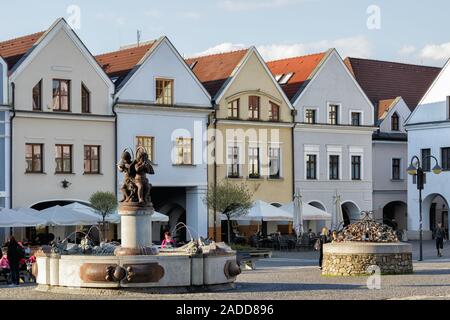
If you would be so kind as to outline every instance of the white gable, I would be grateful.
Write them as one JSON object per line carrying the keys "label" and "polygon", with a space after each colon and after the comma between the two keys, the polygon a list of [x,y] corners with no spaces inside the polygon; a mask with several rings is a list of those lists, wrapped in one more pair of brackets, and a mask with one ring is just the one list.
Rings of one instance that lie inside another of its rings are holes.
{"label": "white gable", "polygon": [[450,96],[450,60],[444,67],[424,96],[419,104],[413,112],[410,118],[407,122],[409,124],[440,121],[444,121],[448,119],[447,101],[447,97]]}
{"label": "white gable", "polygon": [[328,104],[336,104],[340,105],[339,118],[341,124],[347,125],[351,123],[350,112],[362,112],[362,117],[363,125],[371,126],[374,125],[374,109],[372,104],[369,100],[343,62],[336,50],[332,50],[325,62],[320,67],[310,82],[302,92],[294,103],[294,106],[297,111],[296,122],[305,122],[305,109],[313,108],[317,110],[316,114],[318,123],[327,123],[328,119]]}
{"label": "white gable", "polygon": [[174,79],[174,104],[181,105],[211,107],[211,100],[209,95],[178,53],[170,43],[166,37],[152,51],[133,76],[128,81],[117,94],[120,101],[132,101],[150,103],[155,103],[155,81],[157,78]]}
{"label": "white gable", "polygon": [[[396,113],[399,117],[399,126],[400,132],[406,133],[405,132],[404,124],[407,119],[411,113],[410,109],[402,98],[398,98],[393,104],[380,124],[380,132],[390,133],[394,132],[391,129],[391,120],[392,116]],[[397,132],[399,131],[394,131]]]}

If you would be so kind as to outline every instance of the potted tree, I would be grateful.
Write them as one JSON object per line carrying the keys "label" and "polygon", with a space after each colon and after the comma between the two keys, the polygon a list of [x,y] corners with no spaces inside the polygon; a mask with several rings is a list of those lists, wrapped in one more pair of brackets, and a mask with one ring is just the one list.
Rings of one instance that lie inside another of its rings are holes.
{"label": "potted tree", "polygon": [[114,213],[118,205],[116,196],[110,192],[103,192],[100,191],[93,193],[89,200],[96,213],[100,215],[102,220],[100,226],[100,230],[102,234],[103,241],[107,240],[106,234],[107,230],[107,225],[106,218],[113,213]]}

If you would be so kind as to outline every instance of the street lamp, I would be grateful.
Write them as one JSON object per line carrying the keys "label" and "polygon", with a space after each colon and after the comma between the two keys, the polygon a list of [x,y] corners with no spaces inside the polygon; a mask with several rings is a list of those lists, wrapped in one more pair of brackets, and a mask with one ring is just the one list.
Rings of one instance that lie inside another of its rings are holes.
{"label": "street lamp", "polygon": [[[423,229],[422,206],[422,191],[426,182],[425,181],[425,177],[426,175],[423,168],[420,160],[417,156],[413,156],[410,164],[407,170],[408,174],[416,177],[416,182],[419,193],[419,218],[420,222],[419,229],[420,251],[419,261],[423,261],[423,248],[422,244],[423,236]],[[423,157],[422,161],[431,158],[436,161],[436,165],[433,167],[432,172],[438,175],[442,172],[442,168],[439,166],[439,162],[437,158],[431,155]]]}

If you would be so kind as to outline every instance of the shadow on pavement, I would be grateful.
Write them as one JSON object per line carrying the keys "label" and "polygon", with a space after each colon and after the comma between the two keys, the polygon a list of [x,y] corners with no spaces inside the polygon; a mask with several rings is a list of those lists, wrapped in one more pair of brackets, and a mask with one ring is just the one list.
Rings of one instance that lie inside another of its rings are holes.
{"label": "shadow on pavement", "polygon": [[236,286],[236,291],[241,292],[265,292],[288,291],[292,291],[331,290],[349,290],[362,289],[367,288],[362,285],[340,284],[306,284],[298,283],[300,284],[280,283],[255,283],[239,282]]}

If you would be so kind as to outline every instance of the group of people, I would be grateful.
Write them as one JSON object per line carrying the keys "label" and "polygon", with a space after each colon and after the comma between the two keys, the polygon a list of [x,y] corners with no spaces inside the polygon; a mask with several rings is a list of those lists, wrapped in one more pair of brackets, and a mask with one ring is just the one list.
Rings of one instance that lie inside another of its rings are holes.
{"label": "group of people", "polygon": [[35,257],[30,257],[31,250],[28,246],[24,246],[22,242],[17,241],[14,236],[11,236],[9,242],[3,247],[1,251],[0,266],[0,274],[7,278],[11,286],[19,285],[20,281],[20,269],[28,263],[35,262]]}

